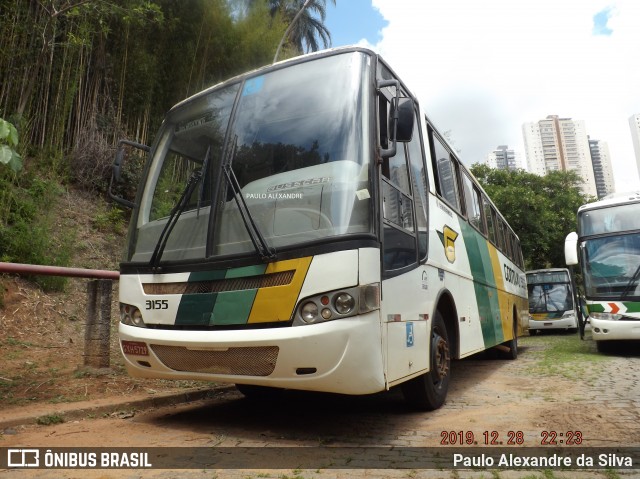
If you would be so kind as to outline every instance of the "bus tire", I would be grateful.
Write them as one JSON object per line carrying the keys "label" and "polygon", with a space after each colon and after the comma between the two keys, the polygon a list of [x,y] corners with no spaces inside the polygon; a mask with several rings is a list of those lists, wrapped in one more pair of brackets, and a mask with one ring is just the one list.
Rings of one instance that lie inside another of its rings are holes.
{"label": "bus tire", "polygon": [[603,340],[600,340],[596,341],[596,347],[598,352],[606,354],[611,353],[613,349],[611,346],[611,341]]}
{"label": "bus tire", "polygon": [[409,405],[420,410],[434,410],[444,405],[448,389],[450,378],[450,345],[444,321],[439,311],[436,311],[431,330],[430,371],[406,382],[401,385],[404,398]]}
{"label": "bus tire", "polygon": [[509,349],[502,354],[505,359],[513,360],[517,359],[518,355],[518,340],[517,333],[518,331],[517,326],[517,322],[514,321],[513,326],[513,338],[503,344]]}

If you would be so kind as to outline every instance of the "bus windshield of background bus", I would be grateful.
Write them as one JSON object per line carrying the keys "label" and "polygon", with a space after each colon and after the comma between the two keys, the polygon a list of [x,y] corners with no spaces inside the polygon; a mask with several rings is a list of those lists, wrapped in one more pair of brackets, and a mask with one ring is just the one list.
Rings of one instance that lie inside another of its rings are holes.
{"label": "bus windshield of background bus", "polygon": [[527,275],[529,303],[529,313],[565,312],[573,309],[573,300],[568,277],[566,273],[550,273],[552,274]]}
{"label": "bus windshield of background bus", "polygon": [[586,297],[591,298],[611,299],[621,297],[624,292],[626,297],[640,297],[640,287],[637,280],[637,272],[640,267],[640,232],[637,232],[589,239],[583,242],[582,250],[583,254],[583,272]]}
{"label": "bus windshield of background bus", "polygon": [[578,219],[579,235],[583,239],[581,245],[585,291],[587,297],[594,299],[612,299],[621,298],[640,297],[640,287],[638,283],[637,273],[640,266],[640,203],[627,203],[627,204],[589,210],[579,213]]}
{"label": "bus windshield of background bus", "polygon": [[[223,164],[229,164],[238,182],[242,197],[257,228],[271,248],[278,249],[338,235],[372,233],[370,166],[369,57],[363,53],[351,52],[301,63],[253,77],[186,102],[174,110],[166,120],[158,142],[140,206],[132,261],[148,261],[170,214],[193,171],[206,169],[201,184],[193,193],[167,240],[162,260],[170,261],[204,258],[208,241],[213,255],[255,254],[255,249],[239,210],[237,198],[223,177]],[[212,237],[208,237],[211,204],[216,205]]]}

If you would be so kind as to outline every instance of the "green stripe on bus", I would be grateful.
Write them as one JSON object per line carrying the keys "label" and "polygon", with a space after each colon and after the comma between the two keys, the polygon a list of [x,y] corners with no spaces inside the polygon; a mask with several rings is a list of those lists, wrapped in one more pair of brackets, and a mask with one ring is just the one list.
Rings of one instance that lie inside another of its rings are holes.
{"label": "green stripe on bus", "polygon": [[537,313],[533,313],[531,314],[531,318],[532,320],[541,321],[560,318],[564,315],[564,311],[557,311],[559,312]]}
{"label": "green stripe on bus", "polygon": [[470,267],[474,282],[474,287],[478,309],[480,317],[480,321],[485,347],[493,346],[497,343],[496,332],[496,327],[493,315],[493,311],[499,311],[499,303],[497,293],[495,290],[496,283],[491,260],[486,239],[479,234],[474,228],[464,222],[461,222],[462,235],[467,252]]}
{"label": "green stripe on bus", "polygon": [[[175,325],[204,326],[208,325],[210,316],[216,301],[217,293],[206,293],[202,294],[183,294],[177,311]],[[224,279],[225,271],[216,271],[193,272],[189,275],[188,282],[208,281],[212,281]]]}
{"label": "green stripe on bus", "polygon": [[[257,289],[256,290],[237,291],[216,293],[186,294],[182,296],[176,316],[175,325],[206,326],[216,324],[246,324]],[[240,277],[262,275],[266,268],[265,264],[226,270],[220,270],[191,273],[187,282],[212,281]],[[213,314],[222,297],[224,298],[219,308],[219,319]],[[237,308],[241,305],[243,306],[235,310],[235,314],[231,314],[231,308]]]}
{"label": "green stripe on bus", "polygon": [[[598,313],[605,312],[605,308],[604,305],[613,304],[619,305],[622,304],[626,308],[625,312],[630,313],[640,313],[640,302],[622,302],[610,301],[612,302],[599,303],[587,304],[587,308],[590,313],[594,312]],[[612,310],[608,306],[607,311]]]}
{"label": "green stripe on bus", "polygon": [[[209,321],[209,325],[231,325],[246,324],[248,320],[255,297],[257,293],[258,289],[252,289],[248,290],[223,292],[219,293]],[[257,265],[228,270],[225,279],[262,275],[266,270],[267,265]]]}

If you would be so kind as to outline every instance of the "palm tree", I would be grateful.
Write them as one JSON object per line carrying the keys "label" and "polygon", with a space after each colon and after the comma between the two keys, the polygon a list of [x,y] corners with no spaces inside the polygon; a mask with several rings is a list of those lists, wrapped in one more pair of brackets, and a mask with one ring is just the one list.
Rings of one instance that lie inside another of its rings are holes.
{"label": "palm tree", "polygon": [[[269,10],[272,17],[280,13],[287,22],[291,23],[299,12],[300,14],[295,23],[289,30],[287,41],[294,48],[301,53],[312,51],[317,51],[321,49],[320,42],[322,43],[322,49],[331,46],[331,36],[329,31],[324,24],[326,16],[326,0],[267,0],[269,5]],[[329,0],[335,5],[337,0]]]}

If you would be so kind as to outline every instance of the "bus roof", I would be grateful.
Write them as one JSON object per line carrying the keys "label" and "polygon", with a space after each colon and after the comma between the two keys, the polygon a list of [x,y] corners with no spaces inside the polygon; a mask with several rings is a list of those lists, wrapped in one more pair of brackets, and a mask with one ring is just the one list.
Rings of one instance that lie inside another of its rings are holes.
{"label": "bus roof", "polygon": [[526,271],[526,274],[544,273],[561,272],[567,272],[568,274],[569,270],[566,268],[548,268],[544,269],[539,269]]}
{"label": "bus roof", "polygon": [[585,211],[619,205],[627,203],[633,203],[640,202],[640,191],[633,192],[617,193],[608,195],[601,200],[580,206],[578,210],[578,214]]}

